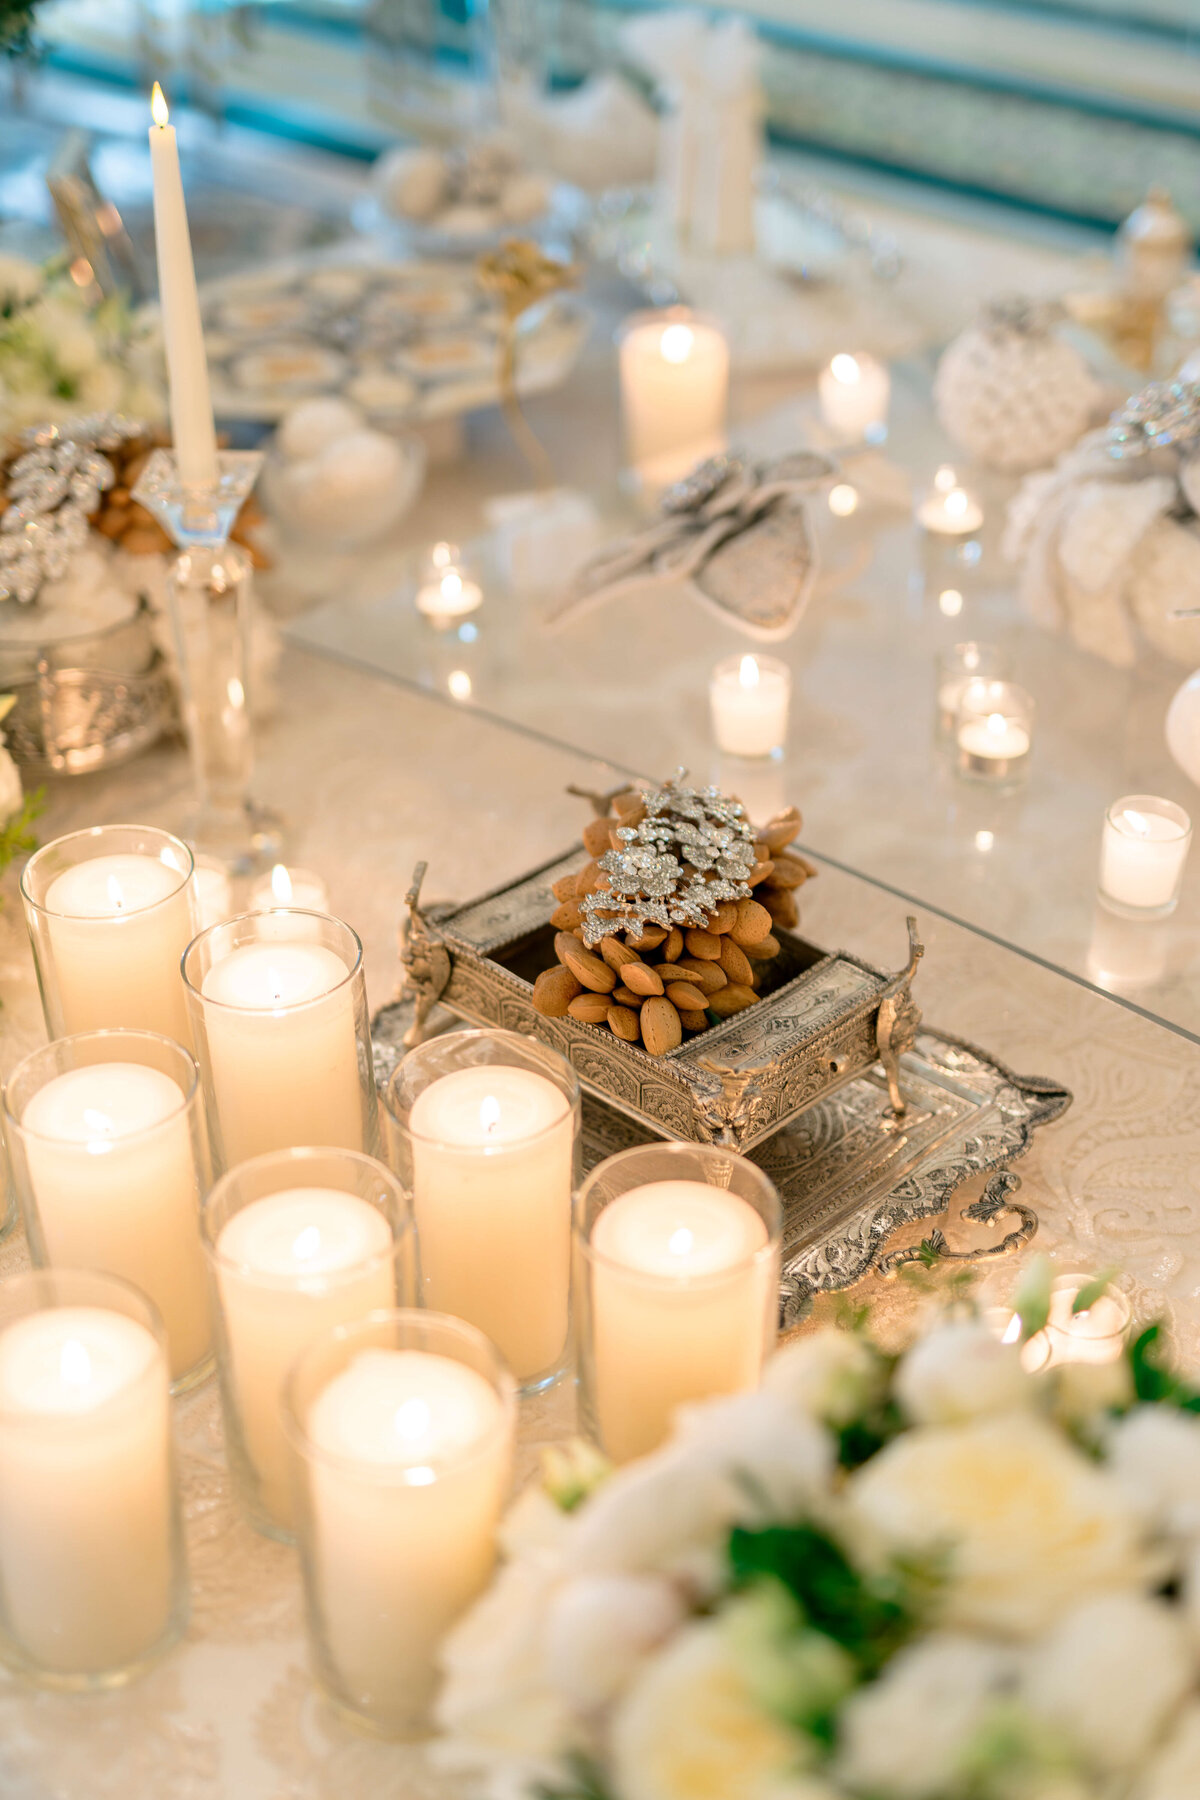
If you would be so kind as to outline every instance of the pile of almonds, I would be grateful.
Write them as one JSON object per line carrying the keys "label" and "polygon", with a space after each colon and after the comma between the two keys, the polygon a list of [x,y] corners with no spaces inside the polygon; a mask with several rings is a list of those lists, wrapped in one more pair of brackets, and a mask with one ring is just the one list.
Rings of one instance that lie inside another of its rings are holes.
{"label": "pile of almonds", "polygon": [[631,789],[614,797],[611,814],[591,821],[582,836],[591,860],[578,875],[564,877],[554,884],[557,966],[543,972],[534,983],[533,1005],[544,1017],[568,1017],[610,1029],[617,1037],[658,1057],[680,1046],[686,1033],[697,1033],[753,1005],[770,963],[782,948],[774,930],[793,928],[800,920],[794,891],[818,872],[804,858],[786,852],[803,824],[794,806],[775,816],[755,834],[756,863],[749,879],[753,896],[714,904],[706,928],[645,926],[636,938],[627,932],[603,938],[593,951],[583,943],[582,899],[609,886],[599,860],[609,851],[625,847],[615,833],[624,822],[641,816],[642,794]]}

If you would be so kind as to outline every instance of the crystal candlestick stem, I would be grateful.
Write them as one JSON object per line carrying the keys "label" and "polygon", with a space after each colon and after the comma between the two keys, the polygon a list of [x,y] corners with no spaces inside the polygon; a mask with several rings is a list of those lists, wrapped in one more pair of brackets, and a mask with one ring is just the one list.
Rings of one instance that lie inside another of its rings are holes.
{"label": "crystal candlestick stem", "polygon": [[249,652],[253,599],[250,560],[230,539],[228,535],[264,461],[257,452],[220,452],[218,480],[211,489],[185,488],[180,482],[175,454],[161,449],[150,458],[133,496],[153,514],[180,550],[168,575],[168,606],[179,671],[182,711],[192,764],[194,796],[184,833],[193,843],[243,872],[260,862],[276,860],[281,846],[280,821],[250,798],[253,746],[249,699]]}

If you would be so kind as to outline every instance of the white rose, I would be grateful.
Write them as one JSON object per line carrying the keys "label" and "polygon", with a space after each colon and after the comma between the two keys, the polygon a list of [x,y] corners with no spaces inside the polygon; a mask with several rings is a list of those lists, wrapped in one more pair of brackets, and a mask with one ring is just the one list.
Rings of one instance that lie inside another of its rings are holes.
{"label": "white rose", "polygon": [[754,1702],[718,1620],[690,1625],[663,1652],[648,1662],[615,1713],[611,1731],[612,1761],[618,1800],[764,1800],[800,1765],[805,1747],[801,1740]]}
{"label": "white rose", "polygon": [[1200,1702],[1193,1701],[1179,1716],[1169,1737],[1133,1791],[1133,1800],[1195,1800],[1200,1793]]}
{"label": "white rose", "polygon": [[761,1386],[800,1410],[835,1427],[843,1426],[859,1415],[878,1397],[883,1385],[884,1366],[878,1354],[860,1334],[831,1327],[797,1339],[780,1349],[766,1365]]}
{"label": "white rose", "polygon": [[663,1576],[617,1573],[579,1576],[562,1584],[550,1598],[545,1625],[544,1645],[546,1677],[574,1709],[586,1713],[610,1704],[628,1685],[644,1657],[657,1648],[681,1625],[687,1613],[678,1591]]}
{"label": "white rose", "polygon": [[1200,1537],[1200,1418],[1167,1405],[1141,1405],[1115,1424],[1108,1439],[1108,1460],[1112,1473],[1155,1529],[1189,1541]]}
{"label": "white rose", "polygon": [[949,1580],[942,1600],[946,1622],[976,1629],[1028,1636],[1049,1628],[1068,1606],[1098,1592],[1133,1588],[1144,1580],[1147,1568],[1135,1512],[1116,1480],[1074,1448],[1058,1431],[1029,1412],[1015,1412],[954,1427],[926,1427],[899,1436],[852,1477],[849,1487],[852,1510],[880,1546],[891,1551],[947,1556]]}
{"label": "white rose", "polygon": [[26,303],[34,298],[43,286],[43,275],[38,265],[25,259],[10,255],[0,255],[0,308],[6,303]]}
{"label": "white rose", "polygon": [[1034,1388],[1029,1377],[1022,1368],[1019,1347],[1002,1343],[980,1320],[941,1323],[913,1346],[900,1361],[894,1383],[895,1395],[907,1416],[919,1424],[949,1424],[1028,1405]]}
{"label": "white rose", "polygon": [[0,827],[6,824],[21,808],[23,801],[23,793],[20,773],[9,751],[3,746],[3,736],[0,732]]}
{"label": "white rose", "polygon": [[1177,1615],[1163,1603],[1133,1594],[1109,1594],[1089,1600],[1065,1617],[1030,1651],[1022,1675],[1022,1690],[1029,1709],[1065,1734],[1088,1763],[1105,1772],[1130,1770],[1142,1760],[1190,1685],[1191,1673],[1184,1629]]}
{"label": "white rose", "polygon": [[835,1767],[839,1781],[855,1791],[863,1790],[903,1800],[922,1800],[950,1785],[971,1743],[1001,1695],[1011,1672],[1012,1658],[997,1645],[956,1633],[937,1633],[896,1654],[877,1681],[857,1690],[844,1706],[839,1721],[839,1750]]}
{"label": "white rose", "polygon": [[487,1760],[494,1757],[549,1761],[574,1742],[574,1722],[560,1694],[546,1681],[543,1649],[546,1608],[560,1576],[555,1563],[517,1560],[505,1566],[489,1589],[444,1640],[440,1656],[445,1678],[435,1709],[439,1726],[453,1741],[450,1752],[458,1761]]}
{"label": "white rose", "polygon": [[498,1541],[505,1556],[511,1559],[521,1557],[533,1558],[553,1556],[560,1552],[571,1529],[571,1515],[563,1510],[548,1494],[540,1481],[535,1479],[526,1486],[508,1508],[498,1532]]}
{"label": "white rose", "polygon": [[83,374],[79,386],[79,403],[91,411],[109,411],[118,409],[121,404],[124,386],[123,377],[119,369],[110,364],[98,364]]}
{"label": "white rose", "polygon": [[1127,1359],[1122,1357],[1105,1363],[1065,1363],[1052,1372],[1050,1387],[1055,1417],[1095,1435],[1106,1422],[1106,1414],[1129,1405],[1133,1398],[1132,1376]]}

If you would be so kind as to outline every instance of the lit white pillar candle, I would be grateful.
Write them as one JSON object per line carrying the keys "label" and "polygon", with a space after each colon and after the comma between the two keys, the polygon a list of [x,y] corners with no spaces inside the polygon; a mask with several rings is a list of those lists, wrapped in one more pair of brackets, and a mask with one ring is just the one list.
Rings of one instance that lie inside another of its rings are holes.
{"label": "lit white pillar candle", "polygon": [[773,1293],[778,1271],[773,1260],[762,1254],[768,1243],[767,1227],[757,1211],[742,1197],[696,1181],[657,1181],[621,1194],[601,1211],[591,1235],[591,1319],[595,1409],[603,1448],[620,1463],[651,1450],[667,1436],[676,1407],[687,1401],[755,1387],[774,1320]]}
{"label": "lit white pillar candle", "polygon": [[1174,803],[1153,796],[1135,795],[1121,799],[1108,809],[1103,827],[1099,887],[1104,903],[1124,913],[1162,916],[1174,909],[1191,841],[1191,822],[1186,812]]}
{"label": "lit white pillar candle", "polygon": [[169,1400],[161,1353],[152,1332],[135,1319],[98,1307],[62,1306],[24,1315],[0,1330],[0,1588],[9,1629],[22,1655],[44,1672],[66,1678],[116,1671],[135,1663],[156,1647],[170,1624],[173,1599],[172,1503]]}
{"label": "lit white pillar candle", "polygon": [[567,1331],[575,1113],[561,1087],[533,1070],[495,1063],[454,1070],[438,1078],[417,1095],[407,1124],[412,1137],[414,1207],[426,1304],[472,1323],[493,1342],[520,1381],[553,1369],[563,1353]]}
{"label": "lit white pillar candle", "polygon": [[307,1416],[310,1539],[306,1551],[323,1649],[341,1695],[389,1729],[417,1729],[436,1692],[438,1646],[449,1628],[486,1585],[494,1564],[496,1527],[510,1481],[511,1417],[491,1385],[476,1371],[446,1357],[415,1349],[365,1348],[318,1394]]}
{"label": "lit white pillar candle", "polygon": [[147,1294],[161,1314],[168,1338],[172,1379],[177,1379],[203,1362],[209,1352],[211,1338],[207,1286],[199,1229],[200,1183],[184,1093],[163,1070],[133,1062],[103,1062],[69,1070],[48,1081],[27,1102],[20,1120],[21,1144],[46,1261],[52,1266],[102,1270],[121,1277]]}
{"label": "lit white pillar candle", "polygon": [[887,367],[871,355],[840,353],[820,373],[818,380],[818,395],[824,423],[841,439],[856,442],[870,436],[879,436],[885,431],[890,394],[890,376]]}
{"label": "lit white pillar candle", "polygon": [[251,1202],[231,1217],[216,1238],[214,1261],[223,1335],[223,1374],[241,1448],[256,1483],[260,1505],[277,1525],[290,1528],[292,1509],[287,1446],[282,1424],[281,1391],[287,1371],[315,1336],[396,1304],[394,1247],[391,1227],[383,1213],[356,1194],[328,1188],[295,1188]]}
{"label": "lit white pillar candle", "polygon": [[931,490],[917,507],[917,518],[920,525],[932,534],[949,537],[967,536],[979,531],[983,523],[983,510],[976,496],[959,484],[954,470],[946,465],[937,471]]}
{"label": "lit white pillar candle", "polygon": [[710,681],[710,703],[713,732],[718,749],[727,754],[749,757],[771,756],[781,750],[786,741],[792,677],[787,665],[776,659],[748,655],[723,660],[715,666]]}
{"label": "lit white pillar candle", "polygon": [[254,911],[263,911],[278,907],[288,907],[325,913],[329,906],[329,895],[327,887],[321,876],[310,870],[290,868],[279,862],[252,886],[250,896],[250,908]]}
{"label": "lit white pillar candle", "polygon": [[[160,856],[134,853],[103,854],[105,831],[93,834],[99,853],[68,866],[48,883],[29,922],[36,948],[54,967],[41,971],[50,1035],[61,1036],[95,1029],[123,1027],[156,1031],[188,1046],[191,1040],[179,963],[197,928],[190,853],[174,839]],[[58,848],[51,844],[33,858],[22,881],[28,907],[33,866]]]}
{"label": "lit white pillar candle", "polygon": [[673,309],[666,313],[637,313],[623,327],[619,341],[620,382],[627,462],[651,484],[664,486],[687,473],[697,461],[724,448],[729,368],[729,346],[718,326],[683,309]]}
{"label": "lit white pillar candle", "polygon": [[169,379],[172,434],[180,481],[186,488],[205,489],[216,485],[218,470],[215,432],[201,317],[175,131],[168,123],[168,111],[160,85],[155,82],[152,97],[153,124],[149,132],[153,186],[155,236],[162,325]]}
{"label": "lit white pillar candle", "polygon": [[272,1149],[314,1144],[363,1150],[364,1137],[353,997],[349,972],[339,954],[320,943],[278,941],[246,944],[214,963],[203,978],[204,1038],[200,1053],[207,1061],[226,1167]]}

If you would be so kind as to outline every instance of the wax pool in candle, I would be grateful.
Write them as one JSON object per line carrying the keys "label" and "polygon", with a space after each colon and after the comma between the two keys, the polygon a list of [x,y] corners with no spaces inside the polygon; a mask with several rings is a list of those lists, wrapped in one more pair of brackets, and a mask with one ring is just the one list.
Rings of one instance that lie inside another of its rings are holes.
{"label": "wax pool in candle", "polygon": [[290,868],[281,863],[274,865],[269,874],[261,877],[251,890],[251,910],[260,911],[278,907],[289,907],[326,913],[329,903],[328,889],[323,879],[312,871]]}
{"label": "wax pool in candle", "polygon": [[42,904],[49,951],[53,960],[61,1014],[60,1035],[112,1027],[151,1029],[186,1045],[191,1041],[178,963],[196,928],[193,887],[184,869],[149,854],[98,855],[75,864],[49,882]]}
{"label": "wax pool in candle", "polygon": [[638,314],[624,329],[619,346],[620,383],[628,462],[656,483],[666,483],[686,473],[696,460],[724,447],[729,363],[728,345],[718,327],[693,315],[672,313],[659,316]]}
{"label": "wax pool in candle", "polygon": [[1075,1304],[1086,1283],[1086,1277],[1062,1277],[1054,1282],[1045,1334],[1050,1346],[1049,1362],[1053,1366],[1068,1362],[1100,1364],[1116,1361],[1123,1349],[1125,1332],[1130,1320],[1130,1303],[1119,1290],[1109,1290],[1097,1296],[1088,1307],[1075,1311]]}
{"label": "wax pool in candle", "polygon": [[787,667],[775,660],[745,655],[739,659],[729,658],[715,667],[710,683],[710,703],[713,729],[718,748],[726,754],[753,757],[768,756],[778,751],[786,740],[791,680]]}
{"label": "wax pool in candle", "polygon": [[1030,749],[1031,740],[1029,730],[1018,721],[1007,718],[1001,713],[995,712],[982,717],[963,719],[958,728],[957,739],[960,750],[973,766],[1002,765],[1007,766],[1024,757]]}
{"label": "wax pool in candle", "polygon": [[769,1237],[759,1213],[741,1197],[696,1181],[660,1181],[627,1191],[609,1203],[597,1218],[591,1239],[591,1346],[596,1414],[603,1448],[619,1462],[652,1450],[668,1433],[675,1409],[684,1402],[755,1386],[773,1323],[771,1288],[776,1275],[770,1259],[761,1255]]}
{"label": "wax pool in candle", "polygon": [[215,486],[217,475],[216,441],[202,324],[176,139],[161,88],[155,82],[152,100],[154,122],[149,132],[153,185],[155,239],[163,333],[169,378],[172,433],[180,480],[184,487],[203,489]]}
{"label": "wax pool in candle", "polygon": [[426,1304],[472,1323],[489,1337],[520,1380],[550,1369],[562,1355],[567,1329],[574,1114],[562,1089],[537,1071],[500,1064],[452,1070],[418,1093],[408,1121],[412,1136],[414,1205]]}
{"label": "wax pool in candle", "polygon": [[130,1665],[152,1649],[168,1626],[172,1601],[170,1420],[166,1379],[155,1338],[139,1321],[100,1308],[63,1306],[24,1316],[0,1331],[0,1587],[10,1630],[23,1653],[44,1670],[65,1676],[101,1673]]}
{"label": "wax pool in candle", "polygon": [[877,432],[885,425],[890,394],[890,376],[885,366],[872,356],[841,353],[835,356],[818,377],[818,393],[823,418],[829,429],[845,439],[856,440]]}
{"label": "wax pool in candle", "polygon": [[1103,830],[1100,878],[1101,895],[1121,908],[1131,911],[1164,912],[1174,906],[1190,843],[1191,828],[1186,813],[1169,803],[1146,796],[1136,796],[1109,809]]}
{"label": "wax pool in candle", "polygon": [[201,981],[204,1000],[216,1003],[204,1009],[205,1045],[226,1164],[231,1165],[269,1150],[311,1144],[360,1150],[364,1147],[353,998],[346,965],[336,952],[316,942],[262,941],[241,946],[213,965]]}
{"label": "wax pool in candle", "polygon": [[49,1265],[102,1270],[122,1277],[151,1297],[163,1318],[168,1337],[172,1378],[177,1378],[203,1361],[210,1348],[210,1320],[198,1216],[200,1186],[184,1096],[176,1082],[160,1069],[129,1062],[110,1062],[68,1070],[45,1084],[30,1099],[21,1118],[22,1143],[46,1258]]}
{"label": "wax pool in candle", "polygon": [[307,1466],[311,1497],[310,1571],[326,1645],[340,1688],[364,1711],[384,1721],[418,1720],[434,1696],[437,1647],[450,1626],[486,1584],[494,1563],[495,1529],[509,1480],[510,1443],[500,1399],[481,1375],[453,1360],[417,1350],[364,1349],[316,1396],[305,1429],[314,1451]]}
{"label": "wax pool in candle", "polygon": [[289,1367],[318,1333],[396,1304],[392,1230],[384,1215],[360,1196],[331,1188],[287,1189],[248,1204],[227,1222],[217,1238],[215,1263],[225,1343],[228,1397],[236,1414],[242,1450],[257,1482],[261,1504],[276,1522],[287,1527],[291,1519],[289,1468],[280,1407],[282,1385]]}

